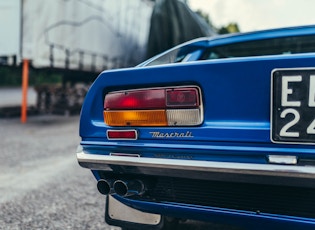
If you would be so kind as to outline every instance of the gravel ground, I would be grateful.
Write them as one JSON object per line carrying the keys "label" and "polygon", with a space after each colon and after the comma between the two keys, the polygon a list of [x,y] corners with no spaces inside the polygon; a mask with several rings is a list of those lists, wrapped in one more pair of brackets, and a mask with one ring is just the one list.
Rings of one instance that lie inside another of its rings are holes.
{"label": "gravel ground", "polygon": [[0,155],[0,229],[120,229],[104,224],[104,210],[105,198],[97,192],[95,180],[89,170],[81,168],[77,163],[75,153],[76,147],[79,143],[78,130],[79,117],[42,116],[44,117],[30,117],[27,124],[22,125],[18,119],[0,119],[0,138],[1,142]]}
{"label": "gravel ground", "polygon": [[[78,135],[78,128],[79,116],[73,116],[69,117],[44,115],[46,116],[31,116],[26,124],[21,124],[19,118],[0,119],[0,219],[0,229],[16,229],[20,230],[37,229],[94,229],[117,230],[121,228],[107,225],[104,220],[105,197],[98,193],[95,180],[90,171],[79,166],[77,162],[75,152],[80,139]],[[188,221],[179,225],[176,229],[196,230],[201,229],[224,230],[231,230],[236,228],[227,228],[207,223]]]}

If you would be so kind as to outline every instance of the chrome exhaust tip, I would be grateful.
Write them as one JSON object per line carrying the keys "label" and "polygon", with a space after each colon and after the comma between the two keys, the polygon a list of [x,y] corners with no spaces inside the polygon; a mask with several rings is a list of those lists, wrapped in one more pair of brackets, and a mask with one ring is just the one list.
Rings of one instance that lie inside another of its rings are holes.
{"label": "chrome exhaust tip", "polygon": [[104,195],[114,194],[112,193],[114,193],[113,184],[113,180],[109,180],[102,179],[98,180],[97,184],[97,188],[100,193]]}
{"label": "chrome exhaust tip", "polygon": [[117,180],[116,182],[115,180],[113,187],[116,194],[125,197],[135,195],[142,195],[145,191],[145,187],[144,183],[140,180],[133,180],[127,181]]}

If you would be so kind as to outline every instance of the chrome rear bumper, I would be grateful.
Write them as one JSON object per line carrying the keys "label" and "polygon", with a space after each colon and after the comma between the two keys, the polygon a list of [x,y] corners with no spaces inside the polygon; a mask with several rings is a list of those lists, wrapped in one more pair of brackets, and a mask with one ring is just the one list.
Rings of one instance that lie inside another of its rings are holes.
{"label": "chrome rear bumper", "polygon": [[286,165],[266,164],[237,163],[191,160],[156,158],[101,155],[87,153],[82,150],[77,153],[77,159],[80,166],[94,170],[108,171],[110,172],[147,175],[164,176],[178,177],[194,179],[253,183],[282,185],[308,187],[315,187],[315,166]]}

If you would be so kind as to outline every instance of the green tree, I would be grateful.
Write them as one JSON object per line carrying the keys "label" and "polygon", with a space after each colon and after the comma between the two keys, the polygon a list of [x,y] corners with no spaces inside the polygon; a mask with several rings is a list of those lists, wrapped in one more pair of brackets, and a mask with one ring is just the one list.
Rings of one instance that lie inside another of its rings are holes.
{"label": "green tree", "polygon": [[220,28],[217,30],[219,34],[223,34],[234,33],[240,32],[240,30],[237,23],[230,23],[226,26],[224,26]]}
{"label": "green tree", "polygon": [[210,19],[210,18],[209,14],[206,13],[201,10],[197,10],[196,13],[205,20],[205,22],[219,34],[223,34],[234,33],[240,32],[240,30],[237,23],[229,23],[228,25],[218,28],[215,26],[213,24]]}
{"label": "green tree", "polygon": [[206,13],[200,10],[196,10],[198,11],[194,12],[204,19],[207,24],[212,28],[214,28],[210,19],[209,15]]}

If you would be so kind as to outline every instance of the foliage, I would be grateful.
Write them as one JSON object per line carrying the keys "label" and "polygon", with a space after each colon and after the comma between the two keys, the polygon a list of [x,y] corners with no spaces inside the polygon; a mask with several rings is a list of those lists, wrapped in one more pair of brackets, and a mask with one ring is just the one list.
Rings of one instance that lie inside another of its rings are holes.
{"label": "foliage", "polygon": [[210,27],[214,28],[210,19],[209,15],[206,13],[200,10],[196,10],[198,11],[194,12],[204,19],[207,24],[211,26]]}
{"label": "foliage", "polygon": [[[44,70],[38,70],[30,69],[29,74],[29,85],[33,86],[41,84],[50,84],[61,83],[62,79],[62,75],[52,72],[54,71]],[[22,68],[20,67],[16,67],[4,66],[0,65],[0,87],[5,86],[21,86],[22,82]]]}
{"label": "foliage", "polygon": [[21,69],[19,68],[12,68],[5,66],[0,66],[0,86],[14,86],[21,85]]}
{"label": "foliage", "polygon": [[237,23],[230,23],[226,26],[224,26],[218,29],[218,33],[220,34],[235,33],[240,32],[239,28]]}
{"label": "foliage", "polygon": [[209,14],[206,13],[201,10],[197,10],[196,13],[203,18],[208,25],[212,28],[217,31],[218,35],[219,34],[236,33],[241,31],[240,30],[237,23],[229,23],[228,25],[220,27],[221,28],[216,28],[211,21]]}

